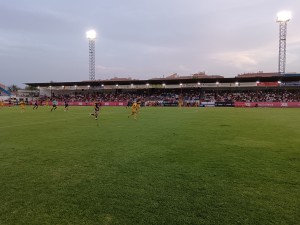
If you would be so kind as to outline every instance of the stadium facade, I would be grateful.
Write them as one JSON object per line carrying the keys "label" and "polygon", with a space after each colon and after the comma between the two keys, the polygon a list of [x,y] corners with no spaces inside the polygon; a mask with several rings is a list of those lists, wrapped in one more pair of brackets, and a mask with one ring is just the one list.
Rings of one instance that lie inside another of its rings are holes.
{"label": "stadium facade", "polygon": [[295,88],[300,87],[300,73],[292,73],[285,75],[280,75],[277,73],[267,73],[260,72],[256,73],[252,73],[240,74],[234,77],[228,78],[218,75],[207,75],[204,73],[195,74],[190,76],[179,76],[175,74],[165,78],[154,78],[146,80],[140,80],[128,78],[113,78],[109,80],[84,81],[74,82],[59,82],[27,83],[25,84],[40,89],[40,94],[43,94],[51,96],[51,93],[57,93],[62,92],[62,93],[86,91],[113,91],[118,92],[127,91],[146,90],[163,89],[170,90],[174,89],[178,90],[191,89],[216,90],[216,89],[223,90],[228,90],[240,88],[241,89],[254,89],[272,88],[276,89],[281,88]]}
{"label": "stadium facade", "polygon": [[282,84],[279,86],[289,86],[290,82],[300,82],[300,73],[290,73],[285,75],[281,75],[277,73],[265,73],[259,72],[257,73],[250,73],[240,74],[234,77],[226,78],[219,75],[207,75],[204,73],[194,74],[190,76],[179,76],[176,74],[163,78],[154,78],[147,80],[142,80],[127,78],[117,78],[117,77],[107,80],[84,81],[68,82],[70,81],[62,82],[54,82],[32,83],[25,83],[27,85],[38,88],[46,88],[54,90],[67,89],[71,90],[88,89],[130,89],[134,88],[136,89],[159,88],[179,88],[200,87],[206,88],[229,87],[234,87],[238,86],[249,87],[257,86],[258,83],[271,83],[278,82]]}
{"label": "stadium facade", "polygon": [[[174,74],[164,78],[156,78],[145,80],[137,80],[129,78],[113,78],[109,80],[104,80],[73,82],[26,83],[27,85],[38,88],[38,96],[43,96],[50,99],[57,98],[63,101],[71,101],[70,105],[90,105],[92,101],[99,101],[108,106],[122,106],[135,99],[142,99],[146,105],[165,106],[177,106],[181,97],[185,106],[225,106],[248,107],[300,107],[300,74],[296,73],[291,73],[284,75],[277,73],[264,73],[260,71],[257,73],[247,73],[228,78],[218,75],[207,75],[203,73],[194,74],[189,76],[181,76]],[[112,97],[107,99],[107,95]]]}

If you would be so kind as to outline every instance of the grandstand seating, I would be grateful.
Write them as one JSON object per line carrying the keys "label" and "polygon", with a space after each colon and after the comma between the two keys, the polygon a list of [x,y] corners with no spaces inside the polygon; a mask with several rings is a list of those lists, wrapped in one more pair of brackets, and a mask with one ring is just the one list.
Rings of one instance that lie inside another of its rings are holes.
{"label": "grandstand seating", "polygon": [[[274,102],[300,102],[300,90],[287,90],[283,89],[281,90],[277,90],[237,91],[220,90],[218,91],[202,91],[184,90],[181,92],[169,92],[153,91],[150,93],[145,92],[135,93],[114,93],[88,92],[68,94],[62,95],[57,93],[52,95],[52,99],[55,99],[59,101],[82,102],[92,102],[96,101],[105,102],[111,102],[134,101],[135,99],[139,99],[144,102],[151,102],[152,105],[160,105],[157,103],[165,101],[172,102],[177,102],[179,98],[182,98],[185,103],[204,102]],[[43,96],[39,96],[41,100],[45,100],[47,97]]]}
{"label": "grandstand seating", "polygon": [[0,95],[12,96],[11,95],[11,94],[7,89],[6,91],[6,87],[2,84],[0,84]]}

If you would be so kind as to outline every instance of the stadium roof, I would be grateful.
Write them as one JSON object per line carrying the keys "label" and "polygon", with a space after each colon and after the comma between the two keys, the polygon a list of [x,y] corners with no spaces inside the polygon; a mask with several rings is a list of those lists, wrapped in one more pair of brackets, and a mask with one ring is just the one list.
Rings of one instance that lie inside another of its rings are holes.
{"label": "stadium roof", "polygon": [[72,82],[54,82],[32,83],[24,83],[27,85],[35,87],[62,86],[86,86],[90,85],[91,87],[95,86],[108,85],[128,85],[132,84],[136,85],[149,83],[150,84],[161,84],[163,83],[167,85],[183,83],[183,84],[188,83],[195,83],[199,82],[204,83],[213,83],[218,82],[222,83],[247,82],[257,82],[255,81],[264,82],[275,82],[279,81],[284,82],[289,82],[300,81],[300,74],[297,76],[282,76],[260,77],[261,76],[253,77],[244,77],[222,78],[191,78],[183,79],[182,77],[178,79],[173,79],[161,78],[145,80],[136,80],[124,79],[116,80],[118,79],[110,80],[84,81]]}

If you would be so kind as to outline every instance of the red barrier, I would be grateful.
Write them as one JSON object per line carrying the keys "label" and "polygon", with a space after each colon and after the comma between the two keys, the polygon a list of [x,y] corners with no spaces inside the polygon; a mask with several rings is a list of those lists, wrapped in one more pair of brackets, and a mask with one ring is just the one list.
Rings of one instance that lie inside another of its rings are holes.
{"label": "red barrier", "polygon": [[300,102],[235,102],[234,105],[236,107],[263,107],[280,108],[300,108]]}
{"label": "red barrier", "polygon": [[267,87],[275,87],[280,86],[278,82],[261,82],[256,84],[258,85],[256,86]]}

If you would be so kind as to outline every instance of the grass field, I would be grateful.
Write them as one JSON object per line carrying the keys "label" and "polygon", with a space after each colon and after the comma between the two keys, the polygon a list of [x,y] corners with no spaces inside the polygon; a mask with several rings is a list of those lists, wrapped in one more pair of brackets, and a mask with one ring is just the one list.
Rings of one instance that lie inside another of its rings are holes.
{"label": "grass field", "polygon": [[300,109],[228,108],[153,108],[142,108],[137,121],[127,117],[129,111],[122,107],[107,107],[101,109],[101,118],[97,121],[90,117],[91,107],[72,107],[69,112],[64,112],[62,107],[51,113],[49,108],[40,108],[35,112],[28,106],[25,113],[20,113],[20,108],[0,108],[0,224],[7,225],[67,225],[125,224],[129,225],[142,224],[148,225],[161,224],[175,225],[194,224],[230,224],[295,225],[300,223]]}

